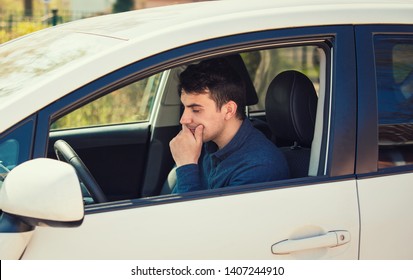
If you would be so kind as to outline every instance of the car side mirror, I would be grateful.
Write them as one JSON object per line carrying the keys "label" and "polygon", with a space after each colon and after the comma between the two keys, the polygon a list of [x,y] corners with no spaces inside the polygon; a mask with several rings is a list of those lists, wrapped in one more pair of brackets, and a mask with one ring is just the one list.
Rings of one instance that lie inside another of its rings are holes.
{"label": "car side mirror", "polygon": [[81,190],[79,180],[73,167],[66,163],[52,159],[40,158],[25,162],[18,166],[8,173],[0,189],[0,208],[3,212],[0,219],[0,259],[10,259],[19,258],[29,242],[35,226],[70,227],[81,226],[84,216],[84,208]]}

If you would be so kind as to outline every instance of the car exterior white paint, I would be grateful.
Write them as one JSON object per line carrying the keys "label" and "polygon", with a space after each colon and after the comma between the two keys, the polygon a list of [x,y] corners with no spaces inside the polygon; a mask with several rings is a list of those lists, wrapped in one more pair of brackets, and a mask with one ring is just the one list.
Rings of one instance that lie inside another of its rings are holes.
{"label": "car exterior white paint", "polygon": [[[263,259],[358,259],[358,234],[359,230],[355,182],[344,182],[308,187],[304,186],[296,189],[292,194],[290,190],[267,191],[238,195],[236,200],[231,196],[174,203],[152,207],[112,212],[108,215],[93,214],[87,215],[81,227],[72,229],[46,228],[37,228],[22,259],[88,259],[91,254],[97,259]],[[341,246],[316,247],[283,255],[274,255],[271,250],[272,245],[286,239],[305,239],[305,237],[319,236],[328,232],[346,229],[350,236],[350,242]],[[253,203],[254,207],[245,207]]]}
{"label": "car exterior white paint", "polygon": [[413,245],[409,242],[404,241],[413,234],[412,223],[409,216],[413,209],[411,201],[412,196],[411,185],[413,178],[413,174],[404,174],[400,175],[385,176],[377,178],[362,179],[357,181],[360,209],[360,219],[363,226],[361,230],[361,235],[360,259],[412,259]]}

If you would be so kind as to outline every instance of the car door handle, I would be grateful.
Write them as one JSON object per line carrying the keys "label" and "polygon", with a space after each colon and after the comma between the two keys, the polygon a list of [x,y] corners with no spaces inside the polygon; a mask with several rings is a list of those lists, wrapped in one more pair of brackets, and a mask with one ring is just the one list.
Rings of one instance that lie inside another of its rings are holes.
{"label": "car door handle", "polygon": [[284,254],[288,254],[299,251],[327,247],[333,247],[340,246],[349,242],[351,238],[349,231],[339,230],[337,231],[330,231],[323,235],[299,239],[289,239],[278,242],[272,245],[272,253],[277,255]]}

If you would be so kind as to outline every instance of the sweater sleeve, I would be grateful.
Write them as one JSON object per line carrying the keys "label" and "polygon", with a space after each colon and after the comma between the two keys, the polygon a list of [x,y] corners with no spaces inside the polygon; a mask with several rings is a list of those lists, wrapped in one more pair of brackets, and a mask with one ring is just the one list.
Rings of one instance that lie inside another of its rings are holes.
{"label": "sweater sleeve", "polygon": [[176,185],[172,192],[173,193],[183,193],[192,191],[201,190],[201,183],[199,167],[197,164],[187,164],[189,165],[184,165],[179,167],[176,169],[177,181]]}

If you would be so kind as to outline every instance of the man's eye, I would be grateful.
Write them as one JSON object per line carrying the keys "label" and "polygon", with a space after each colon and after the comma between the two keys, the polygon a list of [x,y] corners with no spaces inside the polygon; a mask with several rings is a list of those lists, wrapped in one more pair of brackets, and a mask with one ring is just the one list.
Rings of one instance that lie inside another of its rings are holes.
{"label": "man's eye", "polygon": [[192,112],[194,113],[198,113],[200,110],[193,109]]}

